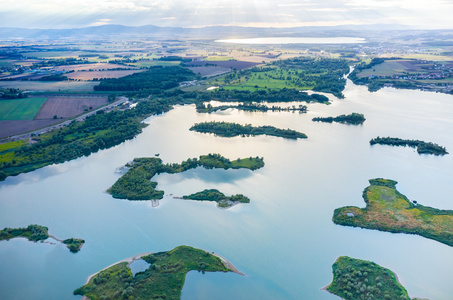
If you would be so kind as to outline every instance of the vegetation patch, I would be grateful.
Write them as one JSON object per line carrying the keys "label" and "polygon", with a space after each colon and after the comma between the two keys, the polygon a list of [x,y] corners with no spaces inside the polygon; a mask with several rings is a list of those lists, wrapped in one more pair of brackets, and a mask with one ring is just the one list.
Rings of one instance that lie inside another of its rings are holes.
{"label": "vegetation patch", "polygon": [[232,271],[217,257],[205,251],[187,246],[180,246],[168,252],[162,252],[151,254],[141,258],[149,263],[150,267],[143,272],[136,273],[134,277],[127,262],[122,262],[102,271],[91,278],[88,283],[74,291],[74,295],[83,295],[92,300],[111,299],[133,299],[137,300],[144,299],[160,299],[173,300],[180,299],[186,275],[189,271],[196,270],[200,272],[228,272]]}
{"label": "vegetation patch", "polygon": [[202,166],[207,169],[217,168],[232,169],[246,168],[251,170],[255,170],[264,166],[263,158],[254,157],[239,159],[232,161],[218,154],[209,154],[187,160],[179,164],[163,164],[161,159],[156,157],[148,158],[135,158],[132,163],[126,165],[129,169],[122,177],[118,179],[112,187],[107,190],[114,198],[133,200],[140,200],[163,199],[164,191],[156,190],[157,182],[150,181],[155,174],[168,173],[179,173]]}
{"label": "vegetation patch", "polygon": [[262,90],[279,90],[284,88],[288,88],[298,90],[312,90],[322,92],[331,93],[340,98],[344,97],[342,93],[344,89],[346,81],[342,76],[350,71],[347,61],[342,59],[321,58],[299,57],[283,60],[275,61],[263,67],[255,67],[235,72],[225,75],[223,79],[217,79],[210,82],[213,85],[221,85],[228,89],[255,91]]}
{"label": "vegetation patch", "polygon": [[244,195],[240,194],[233,195],[229,197],[224,194],[216,189],[204,189],[206,190],[189,195],[181,197],[188,200],[207,201],[214,201],[218,203],[218,207],[227,208],[240,203],[250,203],[250,199]]}
{"label": "vegetation patch", "polygon": [[32,120],[38,112],[46,100],[46,98],[22,98],[20,99],[16,99],[0,100],[0,121],[9,120]]}
{"label": "vegetation patch", "polygon": [[290,139],[297,139],[299,138],[304,139],[308,137],[304,134],[295,130],[287,129],[281,129],[271,126],[263,126],[255,127],[249,124],[243,125],[235,123],[223,122],[204,122],[195,124],[189,129],[192,131],[196,131],[202,133],[212,133],[218,136],[227,137],[243,136],[243,137],[247,136],[266,135],[280,137]]}
{"label": "vegetation patch", "polygon": [[357,125],[364,124],[362,123],[366,120],[363,114],[356,113],[352,113],[348,115],[342,115],[335,117],[316,117],[312,119],[313,121],[330,123],[334,122],[346,124]]}
{"label": "vegetation patch", "polygon": [[441,155],[442,156],[448,154],[445,147],[440,146],[434,143],[417,140],[406,140],[398,138],[385,137],[381,138],[382,137],[378,137],[369,141],[371,145],[378,144],[382,145],[401,146],[406,146],[416,148],[419,154],[432,154],[437,156]]}
{"label": "vegetation patch", "polygon": [[85,242],[84,240],[80,239],[71,238],[63,241],[56,238],[48,234],[48,228],[40,225],[33,224],[25,228],[5,228],[2,230],[0,230],[0,240],[8,240],[14,238],[20,237],[24,237],[31,241],[35,242],[45,240],[51,237],[67,245],[68,249],[72,252],[75,253],[79,251]]}
{"label": "vegetation patch", "polygon": [[398,281],[394,273],[388,269],[380,266],[373,262],[343,256],[338,258],[332,267],[333,271],[333,280],[331,284],[325,288],[326,290],[346,300],[352,300],[385,299],[391,300],[400,299],[410,299],[406,290]]}
{"label": "vegetation patch", "polygon": [[449,210],[442,210],[426,206],[410,201],[396,190],[396,181],[378,178],[369,181],[371,185],[366,188],[363,193],[363,197],[366,203],[366,207],[362,209],[357,207],[350,206],[338,208],[334,211],[333,219],[334,223],[341,225],[371,229],[375,229],[389,232],[414,234],[438,241],[453,247],[453,211]]}

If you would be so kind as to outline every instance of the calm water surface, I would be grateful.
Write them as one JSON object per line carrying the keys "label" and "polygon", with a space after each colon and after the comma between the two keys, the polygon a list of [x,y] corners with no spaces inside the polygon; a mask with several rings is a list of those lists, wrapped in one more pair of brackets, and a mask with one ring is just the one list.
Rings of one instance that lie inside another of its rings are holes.
{"label": "calm water surface", "polygon": [[[387,89],[374,93],[348,82],[344,99],[334,99],[333,105],[309,104],[308,114],[284,112],[252,113],[229,110],[220,114],[196,114],[194,106],[179,106],[166,114],[152,117],[146,121],[149,125],[141,135],[116,147],[63,164],[51,166],[0,182],[0,227],[21,227],[36,223],[49,227],[50,233],[60,238],[79,237],[87,242],[79,253],[72,255],[65,246],[46,243],[31,243],[22,238],[0,243],[0,299],[81,299],[71,294],[73,290],[83,285],[87,276],[119,260],[145,252],[165,251],[184,244],[221,254],[247,275],[189,272],[182,294],[183,299],[339,299],[322,290],[332,279],[331,266],[338,256],[344,255],[373,261],[394,271],[411,296],[448,300],[453,294],[453,248],[415,235],[395,234],[334,225],[331,220],[334,208],[347,205],[365,206],[361,195],[370,178],[381,177],[397,180],[399,191],[422,204],[445,209],[453,209],[453,154],[442,157],[419,155],[412,149],[369,145],[369,140],[377,136],[391,136],[436,142],[453,152],[453,96],[433,93]],[[158,152],[165,162],[180,162],[188,158],[215,152],[233,159],[252,156],[264,157],[266,166],[259,170],[207,170],[199,168],[180,174],[164,174],[157,176],[158,188],[165,190],[166,195],[157,208],[150,201],[133,202],[114,199],[104,192],[121,176],[114,171],[135,157],[152,156]],[[264,136],[245,138],[221,138],[189,131],[193,123],[210,120],[238,122],[295,129],[307,134],[309,139],[294,141]],[[214,203],[172,199],[208,188],[216,188],[227,194],[241,193],[249,196],[252,202],[225,210],[218,209]],[[367,119],[362,126],[311,122],[314,116],[332,116],[353,112],[364,113]]]}

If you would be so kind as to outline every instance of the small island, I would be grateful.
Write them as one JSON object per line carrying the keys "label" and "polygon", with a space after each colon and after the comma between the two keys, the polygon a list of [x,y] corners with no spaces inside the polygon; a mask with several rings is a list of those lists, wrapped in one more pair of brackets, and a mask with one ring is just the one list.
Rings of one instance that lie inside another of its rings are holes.
{"label": "small island", "polygon": [[5,228],[2,230],[0,230],[0,240],[8,240],[14,238],[22,237],[26,238],[30,241],[36,242],[45,240],[51,238],[60,242],[67,245],[67,248],[74,253],[79,252],[85,242],[84,240],[72,238],[64,240],[60,240],[54,236],[48,234],[48,227],[32,224],[25,228]]}
{"label": "small island", "polygon": [[361,208],[350,206],[339,208],[334,211],[333,222],[340,225],[373,229],[395,233],[403,233],[414,234],[438,241],[447,245],[453,246],[453,210],[440,210],[409,201],[405,196],[399,193],[396,189],[397,182],[392,180],[379,178],[369,180],[371,185],[366,188],[363,193],[363,197],[366,203],[366,208]]}
{"label": "small island", "polygon": [[235,109],[244,111],[255,112],[266,112],[270,111],[275,112],[293,112],[297,111],[300,113],[307,113],[307,105],[300,105],[296,106],[294,105],[290,107],[282,107],[274,105],[270,107],[269,106],[253,102],[251,103],[241,103],[237,105],[229,105],[213,106],[210,104],[205,105],[203,101],[196,104],[196,109],[198,113],[210,113],[218,111],[223,111],[229,109]]}
{"label": "small island", "polygon": [[[243,275],[233,265],[223,258],[217,255],[198,249],[187,246],[180,246],[170,251],[148,254],[148,253],[124,260],[105,269],[89,277],[85,285],[75,290],[73,295],[83,295],[91,300],[110,299],[168,299],[166,300],[180,299],[186,275],[189,271],[196,270],[200,272],[233,272]],[[143,270],[133,274],[130,264],[138,260],[143,260],[146,262]]]}
{"label": "small island", "polygon": [[155,174],[168,173],[174,174],[182,172],[202,166],[207,169],[219,168],[228,169],[237,169],[244,168],[252,170],[258,169],[264,166],[264,162],[263,158],[255,157],[244,158],[231,161],[219,154],[202,155],[198,159],[194,158],[184,161],[180,164],[163,164],[161,159],[156,157],[146,158],[136,158],[130,163],[125,166],[130,169],[122,176],[118,179],[112,187],[107,190],[114,198],[133,200],[146,200],[163,199],[164,191],[156,190],[157,182],[150,181]]}
{"label": "small island", "polygon": [[228,208],[240,203],[250,203],[250,199],[241,194],[237,194],[229,197],[224,194],[216,189],[205,189],[205,190],[186,196],[181,197],[186,200],[209,201],[213,201],[217,202],[218,207],[223,208]]}
{"label": "small island", "polygon": [[280,137],[290,139],[304,139],[308,137],[306,135],[297,131],[289,129],[282,129],[276,128],[272,126],[263,126],[255,127],[249,124],[243,125],[235,123],[225,122],[217,122],[209,122],[197,123],[193,125],[190,129],[192,131],[196,131],[202,133],[212,133],[217,136],[228,137],[243,136],[243,137],[247,136],[266,135]]}
{"label": "small island", "polygon": [[448,154],[445,147],[440,146],[434,143],[417,140],[406,140],[398,138],[384,137],[378,137],[370,140],[370,145],[378,144],[382,145],[401,146],[406,146],[416,148],[419,154],[432,154],[438,156],[442,156]]}
{"label": "small island", "polygon": [[330,123],[334,122],[346,124],[357,125],[363,124],[366,119],[365,118],[363,114],[352,112],[354,113],[352,113],[348,115],[343,115],[345,114],[335,117],[316,117],[312,119],[312,121],[319,122],[325,122]]}
{"label": "small island", "polygon": [[338,258],[332,267],[333,271],[333,280],[331,284],[324,289],[346,300],[369,299],[401,299],[410,300],[407,290],[398,282],[397,277],[392,271],[380,266],[373,262],[343,256]]}

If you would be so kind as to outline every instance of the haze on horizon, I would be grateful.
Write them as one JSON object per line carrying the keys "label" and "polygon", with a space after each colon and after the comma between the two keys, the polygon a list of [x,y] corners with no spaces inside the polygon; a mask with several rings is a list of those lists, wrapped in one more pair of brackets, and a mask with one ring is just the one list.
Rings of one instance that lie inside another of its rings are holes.
{"label": "haze on horizon", "polygon": [[110,24],[133,26],[151,25],[181,27],[199,27],[221,25],[228,25],[258,27],[292,27],[315,26],[394,24],[416,29],[453,29],[451,18],[453,14],[453,1],[445,0],[433,0],[429,1],[413,0],[285,0],[219,0],[215,1],[187,0],[82,0],[75,1],[60,0],[2,0],[0,11],[0,27],[9,27],[55,29],[77,28]]}

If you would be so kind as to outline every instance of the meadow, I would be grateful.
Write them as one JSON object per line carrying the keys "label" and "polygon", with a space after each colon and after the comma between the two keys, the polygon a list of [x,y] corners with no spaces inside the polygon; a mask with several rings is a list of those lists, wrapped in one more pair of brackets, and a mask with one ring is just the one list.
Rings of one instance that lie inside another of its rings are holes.
{"label": "meadow", "polygon": [[0,100],[0,121],[13,120],[32,120],[38,112],[46,100],[46,98],[23,98],[19,99]]}

